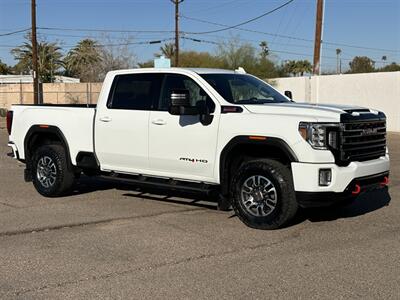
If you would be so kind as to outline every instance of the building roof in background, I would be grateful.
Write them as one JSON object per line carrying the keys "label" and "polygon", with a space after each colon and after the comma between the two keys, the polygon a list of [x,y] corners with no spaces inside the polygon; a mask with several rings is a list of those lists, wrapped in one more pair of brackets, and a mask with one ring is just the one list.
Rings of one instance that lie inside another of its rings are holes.
{"label": "building roof in background", "polygon": [[[33,83],[33,77],[30,75],[0,75],[0,84],[4,84],[23,83]],[[79,78],[75,78],[63,76],[53,76],[55,77],[54,82],[57,83],[79,83],[80,79]]]}

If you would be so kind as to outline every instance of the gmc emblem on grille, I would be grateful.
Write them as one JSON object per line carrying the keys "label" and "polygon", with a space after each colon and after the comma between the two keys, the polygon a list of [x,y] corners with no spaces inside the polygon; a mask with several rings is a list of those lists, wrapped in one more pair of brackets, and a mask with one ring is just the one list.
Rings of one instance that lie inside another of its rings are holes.
{"label": "gmc emblem on grille", "polygon": [[378,129],[376,128],[365,128],[367,129],[363,129],[361,133],[362,136],[366,136],[373,135],[377,133],[378,133]]}

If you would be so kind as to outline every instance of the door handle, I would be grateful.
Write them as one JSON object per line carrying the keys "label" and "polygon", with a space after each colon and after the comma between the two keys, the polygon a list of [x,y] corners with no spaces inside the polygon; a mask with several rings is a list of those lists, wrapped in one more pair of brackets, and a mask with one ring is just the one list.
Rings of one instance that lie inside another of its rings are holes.
{"label": "door handle", "polygon": [[106,116],[107,117],[101,117],[99,120],[103,122],[109,122],[113,120],[111,118]]}
{"label": "door handle", "polygon": [[152,123],[156,125],[166,125],[166,121],[165,121],[161,119],[155,119],[157,120],[153,120]]}

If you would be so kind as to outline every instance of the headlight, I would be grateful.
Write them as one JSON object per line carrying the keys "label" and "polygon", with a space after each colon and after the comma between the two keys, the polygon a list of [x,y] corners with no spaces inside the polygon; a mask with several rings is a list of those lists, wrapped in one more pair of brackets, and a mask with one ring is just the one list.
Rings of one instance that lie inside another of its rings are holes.
{"label": "headlight", "polygon": [[301,122],[299,125],[299,132],[302,137],[315,149],[322,150],[326,150],[330,148],[337,149],[338,143],[338,135],[339,123],[317,123]]}

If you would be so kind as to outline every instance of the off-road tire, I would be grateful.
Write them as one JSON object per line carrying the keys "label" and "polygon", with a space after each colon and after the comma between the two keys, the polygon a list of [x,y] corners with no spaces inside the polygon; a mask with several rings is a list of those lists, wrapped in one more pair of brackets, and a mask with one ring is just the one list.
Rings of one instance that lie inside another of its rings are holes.
{"label": "off-road tire", "polygon": [[[61,145],[45,145],[38,148],[35,152],[32,159],[32,168],[31,166],[33,184],[37,191],[42,195],[46,197],[56,197],[64,195],[73,186],[75,175],[70,169],[72,168],[68,164],[66,153],[64,147]],[[51,159],[52,162],[54,162],[54,168],[56,172],[54,183],[48,186],[44,186],[44,184],[39,180],[38,171],[38,164],[41,159],[46,157]]]}
{"label": "off-road tire", "polygon": [[[298,205],[295,194],[291,172],[288,167],[277,161],[269,159],[262,159],[245,162],[240,166],[232,180],[231,191],[232,206],[236,214],[243,223],[252,228],[268,230],[280,228],[287,224],[295,216],[298,209]],[[249,213],[242,201],[242,188],[247,179],[257,175],[265,177],[274,185],[277,196],[276,206],[269,215],[263,216],[255,216]]]}

